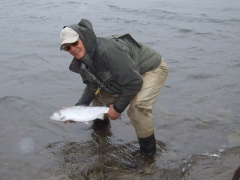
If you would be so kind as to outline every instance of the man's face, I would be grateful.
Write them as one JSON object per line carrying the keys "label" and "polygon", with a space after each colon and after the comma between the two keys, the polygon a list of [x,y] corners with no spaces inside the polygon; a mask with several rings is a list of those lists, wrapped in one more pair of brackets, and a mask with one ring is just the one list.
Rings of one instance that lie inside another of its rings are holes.
{"label": "man's face", "polygon": [[79,59],[83,58],[86,53],[86,50],[84,45],[81,39],[78,39],[78,41],[74,43],[69,44],[65,44],[65,46],[70,46],[70,50],[68,50],[69,53],[77,59]]}

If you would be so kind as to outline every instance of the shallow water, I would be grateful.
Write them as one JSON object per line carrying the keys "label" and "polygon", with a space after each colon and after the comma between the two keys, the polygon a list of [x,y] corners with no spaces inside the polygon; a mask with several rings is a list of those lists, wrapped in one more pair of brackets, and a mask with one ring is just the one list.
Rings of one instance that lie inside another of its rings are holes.
{"label": "shallow water", "polygon": [[[96,0],[82,1],[38,1],[28,0],[23,2],[19,0],[11,1],[2,0],[0,4],[1,8],[0,14],[1,30],[0,87],[0,179],[135,179],[212,179],[231,179],[234,175],[239,177],[238,169],[240,165],[240,113],[239,109],[240,101],[240,54],[239,50],[240,36],[240,20],[238,15],[240,10],[240,2],[236,0],[229,2],[215,0],[211,1],[183,0],[158,1],[154,0],[144,1],[129,1],[113,2],[108,0],[101,2]],[[63,106],[71,106],[77,102],[84,88],[79,76],[67,70],[72,57],[66,53],[59,51],[59,36],[62,26],[78,22],[82,17],[91,20],[97,36],[107,36],[113,34],[129,33],[138,40],[154,48],[160,52],[168,64],[169,70],[169,76],[154,108],[155,135],[157,140],[157,155],[152,159],[141,156],[138,152],[138,142],[133,128],[125,112],[122,115],[121,120],[113,121],[110,127],[103,129],[81,123],[63,125],[62,123],[50,121],[49,114]]]}

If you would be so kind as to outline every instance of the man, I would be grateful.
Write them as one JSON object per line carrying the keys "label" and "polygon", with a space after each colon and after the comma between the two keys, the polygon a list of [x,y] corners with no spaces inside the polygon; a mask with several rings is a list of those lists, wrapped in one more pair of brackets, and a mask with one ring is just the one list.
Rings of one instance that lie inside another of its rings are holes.
{"label": "man", "polygon": [[155,102],[167,77],[168,69],[166,64],[161,55],[154,50],[136,41],[128,34],[106,37],[96,37],[90,21],[83,19],[77,24],[74,24],[64,27],[60,35],[61,43],[60,49],[67,51],[74,57],[69,68],[72,71],[81,75],[83,81],[86,85],[85,89],[80,99],[76,105],[86,105],[101,106],[105,105],[110,107],[108,113],[109,119],[116,120],[129,104],[130,105],[127,113],[135,129],[139,141],[140,151],[143,155],[151,156],[155,155],[156,147],[152,114],[152,109]]}

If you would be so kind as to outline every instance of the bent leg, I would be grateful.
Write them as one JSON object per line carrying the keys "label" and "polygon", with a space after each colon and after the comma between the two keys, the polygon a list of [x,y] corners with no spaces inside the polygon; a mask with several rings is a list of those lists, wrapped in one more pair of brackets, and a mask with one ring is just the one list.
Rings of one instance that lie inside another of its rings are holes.
{"label": "bent leg", "polygon": [[161,63],[156,69],[155,69],[146,73],[142,76],[143,78],[143,84],[142,88],[138,94],[130,101],[130,107],[127,112],[130,119],[136,131],[137,136],[140,138],[145,138],[151,136],[154,132],[153,120],[152,115],[152,109],[155,102],[160,92],[167,77],[168,73],[168,69],[165,61],[163,59]]}
{"label": "bent leg", "polygon": [[[102,90],[98,96],[96,96],[92,102],[92,106],[102,106],[106,105],[107,107],[111,104],[114,104],[119,97],[121,95],[117,94],[114,94],[108,93]],[[98,119],[94,120],[94,124],[99,127],[104,127],[108,125],[109,125],[109,118],[107,117],[105,118],[103,119],[105,120],[102,120]]]}
{"label": "bent leg", "polygon": [[154,133],[154,129],[152,113],[152,109],[159,94],[167,77],[168,73],[168,69],[166,64],[164,60],[163,59],[159,67],[153,70],[148,72],[143,75],[143,84],[142,88],[138,94],[130,101],[130,107],[128,110],[128,115],[134,127],[139,140],[140,150],[141,154],[149,156],[153,156],[155,154],[156,148],[156,143]]}

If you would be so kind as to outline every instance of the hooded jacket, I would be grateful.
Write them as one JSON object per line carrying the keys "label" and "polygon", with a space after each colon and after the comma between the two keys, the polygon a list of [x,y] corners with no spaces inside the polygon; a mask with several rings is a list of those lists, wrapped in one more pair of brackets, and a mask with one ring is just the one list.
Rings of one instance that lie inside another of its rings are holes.
{"label": "hooded jacket", "polygon": [[110,93],[121,94],[119,98],[114,105],[114,109],[119,113],[123,112],[128,105],[130,101],[141,89],[143,82],[142,75],[146,72],[155,69],[161,62],[162,56],[154,50],[134,40],[129,34],[119,35],[115,35],[108,37],[96,37],[91,22],[83,18],[78,24],[73,24],[68,26],[77,32],[86,49],[86,53],[82,59],[73,58],[73,59],[69,67],[70,70],[81,75],[83,83],[87,84],[83,93],[77,104],[80,105],[89,105],[95,97],[95,92],[99,87]]}

